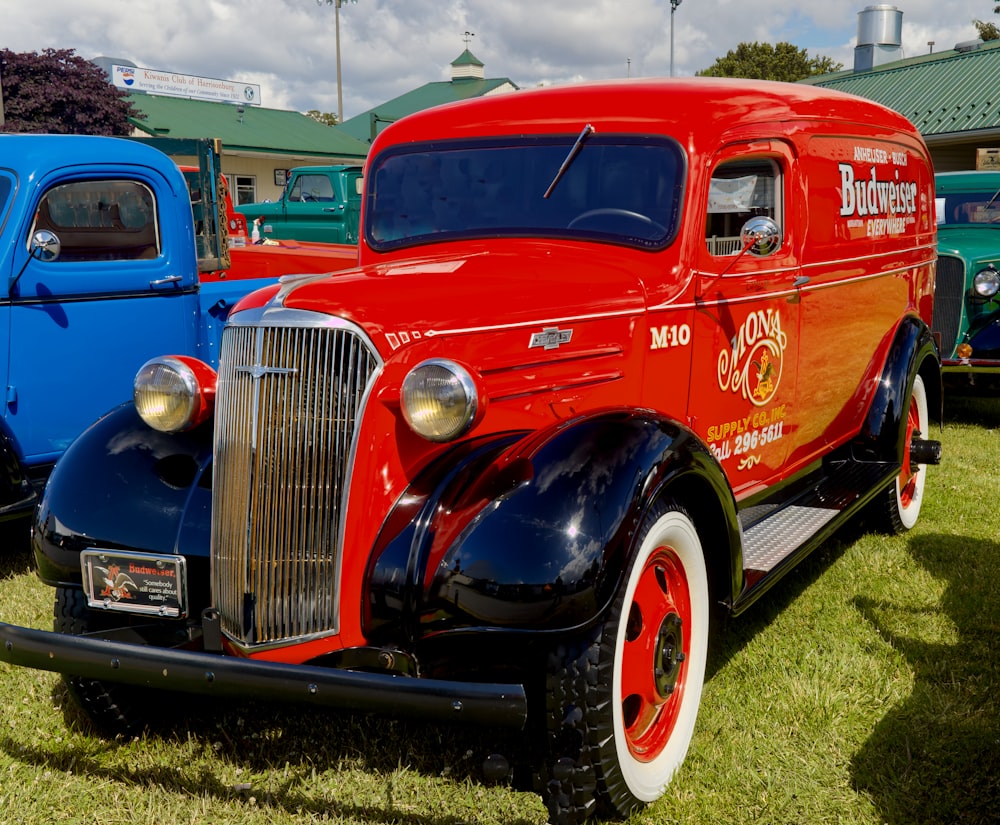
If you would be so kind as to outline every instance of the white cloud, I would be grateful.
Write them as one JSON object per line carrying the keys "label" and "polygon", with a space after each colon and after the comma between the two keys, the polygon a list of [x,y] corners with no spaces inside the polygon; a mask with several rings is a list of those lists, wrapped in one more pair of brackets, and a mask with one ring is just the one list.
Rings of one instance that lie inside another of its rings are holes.
{"label": "white cloud", "polygon": [[[448,79],[450,63],[465,49],[465,32],[472,32],[469,49],[485,63],[488,77],[507,77],[523,88],[572,81],[669,74],[671,6],[669,0],[544,0],[532,3],[498,3],[488,0],[345,0],[339,12],[345,116],[350,117],[423,84]],[[337,110],[335,7],[308,0],[173,0],[168,4],[146,0],[90,0],[84,5],[75,0],[0,0],[0,19],[7,21],[2,46],[18,52],[67,47],[88,58],[103,56],[128,59],[142,67],[259,83],[265,107],[331,111]],[[674,13],[674,63],[676,75],[692,75],[744,41],[790,42],[815,56],[827,56],[851,68],[860,12],[871,3],[842,0],[793,5],[784,0],[683,0]],[[1000,23],[985,0],[901,0],[904,55],[926,54],[931,39],[937,52],[976,37],[973,18]]]}

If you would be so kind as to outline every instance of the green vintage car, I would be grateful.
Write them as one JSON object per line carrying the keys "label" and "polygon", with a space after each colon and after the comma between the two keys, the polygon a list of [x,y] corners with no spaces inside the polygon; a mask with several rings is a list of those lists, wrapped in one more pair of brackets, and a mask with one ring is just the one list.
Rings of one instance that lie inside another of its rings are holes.
{"label": "green vintage car", "polygon": [[939,172],[935,177],[938,236],[938,260],[932,329],[939,341],[944,383],[949,391],[959,394],[985,394],[1000,391],[1000,255],[1000,171]]}
{"label": "green vintage car", "polygon": [[257,222],[259,241],[266,239],[341,244],[357,244],[361,197],[359,185],[363,167],[354,165],[320,166],[298,167],[291,170],[279,201],[239,205],[236,210],[245,216],[250,228]]}

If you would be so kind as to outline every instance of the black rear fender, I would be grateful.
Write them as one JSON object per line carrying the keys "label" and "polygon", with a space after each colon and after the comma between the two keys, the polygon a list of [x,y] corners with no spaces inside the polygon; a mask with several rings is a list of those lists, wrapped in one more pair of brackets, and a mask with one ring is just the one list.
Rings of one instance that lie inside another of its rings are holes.
{"label": "black rear fender", "polygon": [[939,357],[929,328],[918,317],[908,316],[899,326],[878,382],[876,391],[861,432],[853,447],[855,458],[868,461],[902,461],[906,447],[904,443],[906,428],[903,423],[908,411],[910,392],[914,378],[918,373],[922,376],[927,394],[929,413],[936,421],[941,421],[943,397]]}

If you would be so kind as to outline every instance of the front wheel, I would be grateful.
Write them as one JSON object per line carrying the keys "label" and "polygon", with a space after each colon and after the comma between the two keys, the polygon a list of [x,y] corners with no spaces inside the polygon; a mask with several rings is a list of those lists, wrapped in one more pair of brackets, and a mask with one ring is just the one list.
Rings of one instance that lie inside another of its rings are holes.
{"label": "front wheel", "polygon": [[[67,675],[64,678],[70,695],[98,731],[103,735],[110,737],[131,735],[142,729],[148,721],[148,714],[156,708],[162,706],[162,702],[156,701],[157,693],[149,689]],[[93,630],[93,616],[88,606],[86,594],[79,588],[58,587],[56,593],[54,612],[54,631],[68,634],[81,635]]]}
{"label": "front wheel", "polygon": [[577,823],[596,811],[619,818],[660,797],[684,759],[693,734],[704,678],[708,644],[709,600],[707,574],[701,543],[692,518],[677,504],[668,503],[651,513],[608,617],[590,638],[581,643],[561,645],[551,655],[548,683],[548,765],[543,792],[552,823]]}

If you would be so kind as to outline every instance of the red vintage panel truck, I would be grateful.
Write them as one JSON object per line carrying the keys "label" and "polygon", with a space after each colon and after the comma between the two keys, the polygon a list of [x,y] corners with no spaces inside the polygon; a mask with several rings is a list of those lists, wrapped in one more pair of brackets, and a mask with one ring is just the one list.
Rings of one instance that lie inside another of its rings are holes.
{"label": "red vintage panel truck", "polygon": [[137,373],[134,400],[94,424],[59,461],[37,511],[33,541],[40,577],[56,588],[55,632],[0,625],[0,660],[60,672],[95,723],[114,731],[141,725],[147,689],[269,699],[523,729],[524,749],[508,756],[544,798],[554,823],[625,814],[659,797],[685,756],[696,721],[713,618],[742,612],[841,524],[864,511],[889,532],[912,528],[920,512],[927,466],[939,460],[928,417],[940,409],[939,359],[930,331],[936,254],[933,180],[926,147],[907,119],[874,103],[808,86],[701,78],[580,85],[513,93],[428,110],[390,125],[374,142],[365,168],[358,269],[284,279],[241,300],[227,319],[217,370],[188,356],[154,358]]}

